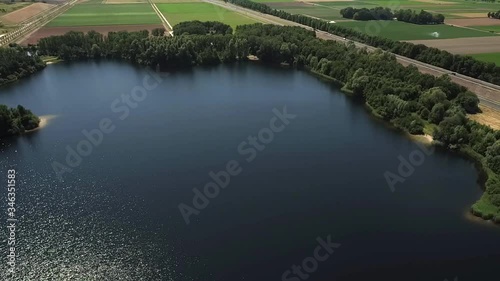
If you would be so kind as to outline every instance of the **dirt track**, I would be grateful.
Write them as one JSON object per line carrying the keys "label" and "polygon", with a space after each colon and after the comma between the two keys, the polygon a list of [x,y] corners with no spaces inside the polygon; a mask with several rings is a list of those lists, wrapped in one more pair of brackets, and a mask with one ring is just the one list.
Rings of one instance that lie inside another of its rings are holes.
{"label": "dirt track", "polygon": [[22,22],[34,16],[55,6],[55,5],[48,4],[42,3],[35,3],[28,6],[10,13],[5,15],[1,17],[1,20],[7,23],[12,24],[17,24]]}
{"label": "dirt track", "polygon": [[454,54],[470,54],[489,53],[500,52],[500,36],[492,36],[490,37],[460,38],[454,39],[449,39],[417,40],[407,41],[416,44],[422,44],[431,47],[442,49]]}
{"label": "dirt track", "polygon": [[71,27],[44,27],[40,29],[33,34],[26,40],[21,44],[34,44],[38,42],[42,38],[51,36],[56,35],[62,35],[70,31],[88,32],[93,30],[103,34],[106,34],[110,32],[123,31],[135,31],[148,30],[150,31],[156,28],[163,28],[163,25],[112,25],[110,26],[93,26]]}

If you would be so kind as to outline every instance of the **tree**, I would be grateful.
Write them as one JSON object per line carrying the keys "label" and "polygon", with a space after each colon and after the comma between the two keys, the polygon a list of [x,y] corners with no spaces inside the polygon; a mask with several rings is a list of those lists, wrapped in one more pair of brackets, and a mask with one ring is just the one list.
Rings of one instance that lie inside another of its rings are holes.
{"label": "tree", "polygon": [[458,104],[469,113],[475,113],[479,112],[479,98],[473,93],[469,91],[466,91],[459,94],[456,99],[456,103]]}
{"label": "tree", "polygon": [[165,30],[164,28],[157,28],[153,29],[151,33],[153,37],[154,36],[164,36]]}
{"label": "tree", "polygon": [[446,95],[440,87],[434,87],[424,92],[419,98],[419,102],[423,105],[428,109],[431,110],[435,104],[444,102],[447,99]]}
{"label": "tree", "polygon": [[446,112],[445,106],[441,103],[439,103],[434,105],[429,115],[429,120],[431,123],[438,124],[442,121],[445,116],[445,110]]}
{"label": "tree", "polygon": [[369,76],[367,76],[362,68],[358,68],[355,72],[351,79],[346,83],[346,88],[352,91],[353,95],[362,97],[363,96],[364,90],[368,84],[370,80]]}
{"label": "tree", "polygon": [[488,165],[492,170],[494,172],[498,174],[500,174],[500,140],[497,140],[494,144],[489,147],[488,148],[486,154],[486,158]]}

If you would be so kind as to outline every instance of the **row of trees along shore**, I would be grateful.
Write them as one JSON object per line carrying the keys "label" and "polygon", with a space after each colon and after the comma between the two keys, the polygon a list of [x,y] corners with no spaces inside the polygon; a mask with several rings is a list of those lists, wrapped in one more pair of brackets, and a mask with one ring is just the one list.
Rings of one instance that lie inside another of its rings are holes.
{"label": "row of trees along shore", "polygon": [[[150,36],[147,31],[137,32],[112,32],[106,37],[96,32],[82,33],[74,32],[42,39],[38,45],[38,52],[45,55],[58,56],[65,60],[80,60],[92,58],[110,58],[127,60],[133,63],[166,69],[170,68],[189,67],[196,65],[211,65],[246,60],[248,55],[256,55],[262,63],[286,64],[292,67],[307,69],[336,81],[347,92],[356,98],[364,100],[376,115],[401,129],[413,134],[431,133],[436,141],[451,149],[465,151],[480,162],[488,175],[484,197],[472,207],[473,214],[500,222],[500,132],[466,118],[466,114],[479,112],[477,95],[450,81],[448,76],[437,77],[420,73],[415,66],[403,67],[392,54],[379,50],[371,53],[352,45],[317,39],[314,32],[298,27],[285,27],[258,24],[238,26],[234,34],[212,32],[209,36],[201,29],[188,27],[189,23],[184,23],[182,28],[202,34],[189,35],[187,31],[176,37]],[[195,22],[192,26],[200,26]]]}
{"label": "row of trees along shore", "polygon": [[[45,64],[36,53],[33,47],[26,48],[16,45],[12,45],[6,48],[0,48],[0,86],[17,81],[17,80],[30,75],[44,68]],[[5,105],[0,105],[0,137],[20,134],[28,130],[38,127],[40,121],[39,118],[30,111],[19,105],[17,108],[10,108]]]}
{"label": "row of trees along shore", "polygon": [[488,12],[487,16],[489,17],[487,18],[500,19],[500,10],[496,12]]}
{"label": "row of trees along shore", "polygon": [[385,50],[400,55],[439,67],[478,79],[498,85],[500,85],[500,67],[490,62],[483,62],[475,59],[469,56],[458,55],[454,55],[446,51],[435,48],[431,48],[421,44],[417,45],[407,42],[401,42],[392,40],[378,36],[372,36],[350,28],[328,23],[327,21],[297,14],[291,14],[281,10],[277,10],[261,3],[257,3],[247,0],[226,0],[230,3],[267,14],[268,14],[324,31]]}
{"label": "row of trees along shore", "polygon": [[369,8],[358,8],[348,7],[340,10],[340,14],[345,18],[363,21],[372,20],[392,20],[396,19],[400,21],[416,24],[424,25],[435,24],[440,24],[444,23],[445,17],[441,14],[433,14],[426,11],[422,10],[418,13],[415,11],[410,9],[402,10],[404,9],[392,11],[390,8],[377,7],[368,9]]}
{"label": "row of trees along shore", "polygon": [[7,48],[0,48],[0,86],[17,80],[32,74],[44,68],[45,64],[35,52],[30,48],[23,47],[16,45],[12,45]]}

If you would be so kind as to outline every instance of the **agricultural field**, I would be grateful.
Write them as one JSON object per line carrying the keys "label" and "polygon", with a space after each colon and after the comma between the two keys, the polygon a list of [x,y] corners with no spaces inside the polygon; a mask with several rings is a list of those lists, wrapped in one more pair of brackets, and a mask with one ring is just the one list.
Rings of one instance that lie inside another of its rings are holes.
{"label": "agricultural field", "polygon": [[157,4],[158,8],[168,21],[173,26],[183,21],[199,20],[200,21],[219,21],[227,24],[233,27],[233,29],[238,25],[250,24],[256,22],[255,20],[246,16],[223,8],[215,5],[203,2],[198,3],[194,2],[190,2],[188,3],[179,3]]}
{"label": "agricultural field", "polygon": [[490,33],[481,31],[445,25],[419,25],[396,21],[343,21],[334,24],[356,29],[369,35],[380,36],[395,40],[404,40],[445,39],[471,37],[481,37],[496,36]]}
{"label": "agricultural field", "polygon": [[479,60],[485,61],[488,62],[492,62],[499,66],[500,66],[500,52],[496,53],[490,53],[476,54],[472,54],[471,56]]}
{"label": "agricultural field", "polygon": [[[156,28],[163,28],[160,18],[154,11],[149,3],[130,3],[132,0],[108,0],[113,3],[104,4],[102,0],[87,0],[79,3],[53,20],[33,34],[22,43],[27,44],[33,44],[42,38],[54,35],[62,35],[69,31],[74,31],[87,32],[93,30],[105,34],[118,31],[129,31],[152,30]],[[133,1],[137,2],[142,0],[135,0]]]}
{"label": "agricultural field", "polygon": [[[494,3],[466,0],[341,0],[253,0],[293,14],[300,14],[329,21],[334,24],[357,29],[362,32],[372,35],[380,36],[395,40],[408,41],[442,49],[456,54],[473,54],[478,59],[497,62],[500,49],[500,20],[489,19],[486,13],[500,10],[500,2]],[[424,10],[435,14],[442,13],[446,19],[444,25],[417,25],[403,22],[391,21],[357,21],[341,18],[340,10],[347,7],[362,8],[381,7],[389,7],[393,10],[401,9]]]}
{"label": "agricultural field", "polygon": [[98,4],[82,4],[76,5],[46,25],[48,27],[65,27],[88,26],[122,25],[136,25],[161,24],[160,20],[149,4],[142,4],[118,4],[114,5]]}
{"label": "agricultural field", "polygon": [[500,33],[500,25],[495,25],[497,26],[474,26],[474,28],[490,32],[499,33]]}
{"label": "agricultural field", "polygon": [[14,11],[30,5],[33,3],[20,2],[16,2],[11,4],[9,3],[0,3],[0,16],[10,13]]}
{"label": "agricultural field", "polygon": [[27,20],[37,15],[44,13],[52,8],[56,7],[56,5],[49,4],[43,3],[35,3],[18,9],[0,17],[1,21],[6,24],[15,25]]}

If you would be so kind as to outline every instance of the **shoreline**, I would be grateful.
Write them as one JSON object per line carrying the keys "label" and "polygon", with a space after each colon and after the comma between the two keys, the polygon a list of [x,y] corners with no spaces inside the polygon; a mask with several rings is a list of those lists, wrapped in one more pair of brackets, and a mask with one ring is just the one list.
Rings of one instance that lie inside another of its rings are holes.
{"label": "shoreline", "polygon": [[[486,181],[490,172],[487,167],[485,167],[483,162],[484,160],[482,155],[476,155],[476,153],[471,152],[469,147],[464,147],[458,150],[455,150],[447,148],[448,151],[461,153],[474,162],[481,164],[477,168],[478,174],[486,174],[486,179],[480,185],[484,192],[482,197],[469,207],[469,211],[472,216],[479,218],[485,221],[491,221],[497,226],[500,221],[500,210],[495,210],[492,215],[490,208],[495,206],[483,198],[486,193]],[[381,121],[390,127],[400,131],[407,135],[413,141],[423,143],[429,145],[435,145],[437,144],[431,135],[427,134],[419,135],[413,135],[402,129],[397,127],[392,123],[381,118],[373,108],[365,101],[364,104],[372,116]],[[344,88],[345,84],[331,77],[324,75],[306,67],[304,68],[307,72],[337,85],[340,91],[349,96],[351,94],[349,90]],[[24,133],[29,133],[44,128],[49,124],[51,120],[57,117],[56,115],[44,115],[39,116],[40,120],[39,126],[32,130],[27,131]],[[249,61],[259,61],[258,57],[250,55],[247,57]],[[482,207],[487,207],[485,209],[477,207],[480,202]]]}
{"label": "shoreline", "polygon": [[30,130],[26,130],[25,133],[30,133],[41,129],[46,127],[50,122],[52,120],[58,117],[57,115],[41,115],[43,116],[38,116],[39,120],[40,118],[40,122],[38,126],[38,127],[35,128]]}
{"label": "shoreline", "polygon": [[408,133],[409,136],[412,140],[420,142],[426,144],[433,144],[434,140],[432,136],[428,134],[420,135],[415,135]]}

